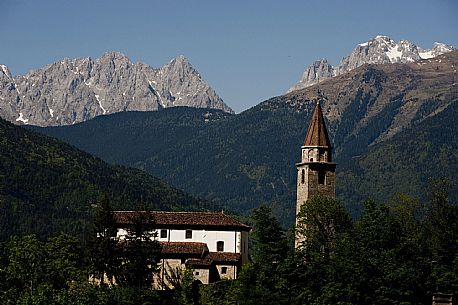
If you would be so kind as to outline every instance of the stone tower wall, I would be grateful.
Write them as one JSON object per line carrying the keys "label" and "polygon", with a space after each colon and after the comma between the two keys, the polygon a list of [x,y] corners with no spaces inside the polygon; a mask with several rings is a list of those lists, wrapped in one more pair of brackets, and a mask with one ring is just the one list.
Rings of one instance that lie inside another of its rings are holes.
{"label": "stone tower wall", "polygon": [[[336,186],[336,175],[334,169],[327,169],[319,163],[313,165],[313,170],[308,164],[300,165],[298,166],[297,175],[297,194],[296,211],[296,215],[300,212],[300,208],[307,200],[312,198],[316,196],[322,196],[326,197],[335,198],[337,193],[335,192]],[[319,184],[319,171],[323,171],[325,175],[325,184]],[[302,170],[304,170],[304,183],[302,183]],[[320,167],[324,168],[319,169]]]}

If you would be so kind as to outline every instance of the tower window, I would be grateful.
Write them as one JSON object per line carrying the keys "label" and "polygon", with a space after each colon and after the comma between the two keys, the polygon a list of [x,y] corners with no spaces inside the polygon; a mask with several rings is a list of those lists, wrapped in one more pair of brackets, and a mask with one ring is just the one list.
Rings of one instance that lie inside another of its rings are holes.
{"label": "tower window", "polygon": [[222,275],[223,274],[227,274],[227,267],[222,267],[221,270]]}
{"label": "tower window", "polygon": [[219,252],[223,252],[224,250],[224,241],[218,241],[217,244],[217,251]]}
{"label": "tower window", "polygon": [[301,183],[304,184],[305,180],[305,171],[306,170],[302,169],[301,176]]}
{"label": "tower window", "polygon": [[312,159],[311,157],[310,162],[313,162],[313,158]]}
{"label": "tower window", "polygon": [[325,184],[325,179],[326,175],[325,171],[319,171],[318,174],[318,184],[323,185]]}

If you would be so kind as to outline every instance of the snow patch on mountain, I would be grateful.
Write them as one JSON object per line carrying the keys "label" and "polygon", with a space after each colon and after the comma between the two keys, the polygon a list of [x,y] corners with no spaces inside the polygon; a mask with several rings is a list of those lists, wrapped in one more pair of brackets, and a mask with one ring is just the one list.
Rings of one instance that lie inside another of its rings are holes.
{"label": "snow patch on mountain", "polygon": [[10,73],[7,67],[8,66],[2,65],[0,65],[0,67],[5,75],[8,77],[11,77]]}
{"label": "snow patch on mountain", "polygon": [[393,47],[389,46],[388,49],[389,50],[384,53],[387,55],[391,62],[394,62],[400,59],[401,58],[403,54],[402,50],[399,49],[401,48],[395,47],[397,46]]}
{"label": "snow patch on mountain", "polygon": [[19,115],[19,116],[16,120],[16,122],[21,122],[25,124],[27,124],[29,120],[24,118],[23,115],[22,111]]}
{"label": "snow patch on mountain", "polygon": [[95,97],[99,105],[103,112],[103,114],[106,114],[107,111],[106,110],[103,106],[101,100],[100,101],[100,96],[96,94],[95,93]]}

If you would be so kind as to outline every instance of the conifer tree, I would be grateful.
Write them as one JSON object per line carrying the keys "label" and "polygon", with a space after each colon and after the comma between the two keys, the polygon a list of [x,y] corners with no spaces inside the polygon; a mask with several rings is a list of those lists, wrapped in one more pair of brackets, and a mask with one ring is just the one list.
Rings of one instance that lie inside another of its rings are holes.
{"label": "conifer tree", "polygon": [[343,233],[350,231],[352,227],[352,222],[351,218],[340,202],[335,199],[317,196],[309,200],[302,207],[298,217],[299,219],[298,227],[296,229],[301,236],[305,236],[305,241],[302,248],[305,255],[310,255],[313,253],[318,253],[327,259],[334,250],[338,236]]}
{"label": "conifer tree", "polygon": [[154,231],[156,227],[152,213],[141,204],[138,210],[134,212],[130,225],[127,228],[127,234],[122,242],[120,255],[121,259],[121,263],[119,267],[118,278],[121,285],[140,288],[151,287],[153,280],[154,273],[157,272],[160,252],[161,250],[160,245],[156,238],[158,233]]}
{"label": "conifer tree", "polygon": [[234,288],[234,293],[241,304],[259,304],[260,300],[265,304],[283,304],[282,283],[280,268],[286,257],[288,252],[287,242],[284,232],[276,218],[272,214],[270,208],[263,206],[254,210],[251,217],[253,221],[253,231],[252,235],[254,245],[253,264],[245,264]]}
{"label": "conifer tree", "polygon": [[445,179],[440,179],[431,182],[431,197],[425,221],[426,226],[429,237],[429,248],[431,256],[431,260],[433,287],[431,287],[434,291],[451,292],[457,293],[458,289],[458,205],[449,203],[448,193],[451,183]]}
{"label": "conifer tree", "polygon": [[117,252],[118,240],[116,236],[117,232],[115,221],[109,201],[108,195],[104,194],[99,201],[96,209],[96,213],[88,243],[89,256],[93,277],[100,281],[100,285],[104,285],[108,282],[111,286],[114,282],[114,276],[119,264]]}

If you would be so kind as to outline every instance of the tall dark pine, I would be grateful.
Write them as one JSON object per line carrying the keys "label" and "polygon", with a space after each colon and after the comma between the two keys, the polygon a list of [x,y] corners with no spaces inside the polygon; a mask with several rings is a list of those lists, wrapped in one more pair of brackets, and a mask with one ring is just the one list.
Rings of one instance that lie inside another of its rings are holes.
{"label": "tall dark pine", "polygon": [[88,245],[93,276],[100,281],[101,285],[104,285],[108,283],[113,284],[113,280],[119,263],[117,256],[117,248],[118,240],[116,237],[117,231],[115,222],[110,205],[108,196],[104,194],[98,203],[91,233],[89,238]]}
{"label": "tall dark pine", "polygon": [[155,222],[151,212],[143,208],[143,204],[133,215],[130,224],[127,228],[127,234],[124,240],[120,242],[121,248],[120,254],[122,262],[117,276],[117,280],[121,285],[141,288],[144,287],[151,287],[153,281],[153,277],[158,268],[159,257],[161,249],[159,243],[156,239],[155,227]]}

